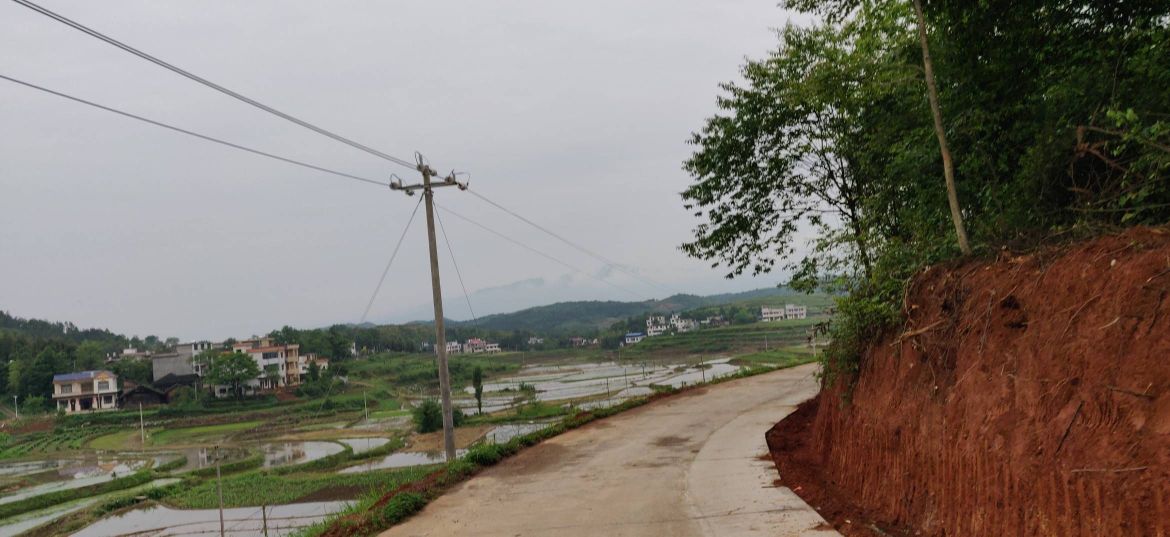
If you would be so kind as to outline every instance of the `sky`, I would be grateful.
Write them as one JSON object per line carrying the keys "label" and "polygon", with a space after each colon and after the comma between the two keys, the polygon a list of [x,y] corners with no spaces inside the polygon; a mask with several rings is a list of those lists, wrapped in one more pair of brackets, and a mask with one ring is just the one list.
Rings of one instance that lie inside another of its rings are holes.
{"label": "sky", "polygon": [[[737,79],[739,65],[776,47],[775,29],[802,19],[777,7],[775,0],[499,1],[308,2],[283,0],[227,2],[41,0],[43,6],[259,101],[407,161],[420,151],[436,170],[469,172],[471,189],[621,266],[618,270],[515,219],[467,192],[439,188],[435,196],[456,266],[439,234],[445,313],[448,318],[470,319],[464,286],[476,316],[565,300],[645,300],[679,292],[707,294],[775,286],[783,275],[733,279],[678,250],[697,223],[678,195],[692,181],[681,165],[693,150],[686,141],[714,112],[720,83]],[[0,80],[0,308],[18,316],[58,320],[130,334],[213,339],[261,334],[284,325],[306,328],[359,320],[419,198],[248,154],[96,110]],[[160,68],[19,5],[3,1],[0,11],[0,74],[248,146],[371,179],[417,182],[418,173],[313,133]],[[425,223],[419,210],[367,318],[373,322],[399,322],[432,317]],[[460,214],[546,255],[541,256],[444,211]]]}

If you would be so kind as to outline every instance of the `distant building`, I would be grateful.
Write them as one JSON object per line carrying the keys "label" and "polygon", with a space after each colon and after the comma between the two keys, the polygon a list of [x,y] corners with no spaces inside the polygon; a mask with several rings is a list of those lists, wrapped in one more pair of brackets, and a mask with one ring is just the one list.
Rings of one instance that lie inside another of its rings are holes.
{"label": "distant building", "polygon": [[789,319],[805,319],[807,316],[807,309],[805,306],[790,304],[786,304],[783,308],[766,306],[761,308],[760,319],[766,322]]}
{"label": "distant building", "polygon": [[106,356],[106,362],[112,362],[125,359],[145,360],[151,358],[152,354],[150,351],[142,350],[132,347],[130,348],[126,348],[121,351],[109,353]]}
{"label": "distant building", "polygon": [[646,329],[645,336],[650,337],[654,337],[665,333],[667,329],[667,325],[665,317],[661,316],[648,316],[646,322]]}
{"label": "distant building", "polygon": [[533,346],[540,345],[544,343],[544,339],[542,338],[533,336],[533,337],[528,338],[527,343],[529,346]]}
{"label": "distant building", "polygon": [[161,405],[167,403],[167,394],[162,390],[145,385],[139,385],[131,381],[127,380],[121,394],[122,405],[126,408],[135,408],[139,406],[145,407]]}
{"label": "distant building", "polygon": [[202,377],[205,373],[204,369],[205,365],[196,361],[195,356],[212,349],[221,348],[220,344],[203,341],[201,342],[182,343],[175,346],[174,352],[156,354],[151,357],[153,378],[155,382],[168,375],[173,375],[183,377],[190,375],[195,375]]}
{"label": "distant building", "polygon": [[472,338],[467,340],[463,347],[463,353],[481,353],[486,351],[487,342],[479,338]]}
{"label": "distant building", "polygon": [[713,327],[724,326],[730,324],[723,318],[725,317],[721,316],[710,316],[700,321],[701,326]]}
{"label": "distant building", "polygon": [[585,338],[577,336],[569,338],[570,345],[574,347],[581,347],[586,346],[588,342]]}
{"label": "distant building", "polygon": [[807,306],[790,304],[785,304],[785,314],[787,319],[803,319],[807,318]]}
{"label": "distant building", "polygon": [[63,411],[68,414],[101,410],[112,410],[118,408],[119,392],[117,377],[114,373],[106,370],[87,371],[54,375],[53,380],[53,399],[58,411]]}
{"label": "distant building", "polygon": [[446,350],[447,354],[457,354],[463,352],[463,345],[456,341],[451,342],[446,342]]}
{"label": "distant building", "polygon": [[500,344],[496,343],[487,343],[484,348],[484,352],[491,353],[497,353],[501,352]]}
{"label": "distant building", "polygon": [[679,314],[673,314],[670,319],[670,324],[676,333],[685,333],[697,329],[699,325],[695,320],[681,318]]}
{"label": "distant building", "polygon": [[646,335],[642,333],[636,332],[630,332],[625,335],[624,339],[624,343],[628,345],[631,344],[635,344],[645,339]]}
{"label": "distant building", "polygon": [[248,354],[256,363],[260,370],[260,374],[254,381],[250,381],[248,385],[261,390],[269,390],[300,383],[300,369],[301,363],[298,343],[285,345],[275,343],[271,338],[265,337],[237,342],[232,347],[233,352]]}

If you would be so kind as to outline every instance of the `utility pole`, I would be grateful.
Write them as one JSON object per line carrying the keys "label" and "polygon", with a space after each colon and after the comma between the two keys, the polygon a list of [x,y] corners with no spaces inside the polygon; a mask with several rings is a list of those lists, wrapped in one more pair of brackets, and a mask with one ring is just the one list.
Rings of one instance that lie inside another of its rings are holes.
{"label": "utility pole", "polygon": [[18,397],[17,395],[13,395],[14,402],[15,416],[16,419],[19,419],[20,415],[19,416]]}
{"label": "utility pole", "polygon": [[368,422],[368,412],[366,400],[366,391],[363,391],[363,410],[364,420]]}
{"label": "utility pole", "polygon": [[444,442],[444,449],[447,461],[454,461],[456,456],[450,381],[448,366],[438,255],[434,217],[433,188],[448,186],[457,186],[462,190],[466,190],[468,184],[456,182],[454,171],[437,184],[431,182],[435,172],[423,159],[421,155],[416,155],[417,169],[422,175],[423,183],[404,187],[400,179],[390,182],[391,190],[402,190],[412,196],[416,190],[422,190],[425,202],[433,304],[435,317],[436,349],[443,416]]}
{"label": "utility pole", "polygon": [[214,453],[216,469],[216,487],[218,499],[218,507],[220,531],[220,536],[225,537],[225,531],[223,507],[223,502],[220,465],[219,446],[216,444]]}
{"label": "utility pole", "polygon": [[140,421],[140,431],[141,445],[141,449],[145,450],[145,436],[143,415],[141,402],[138,406]]}

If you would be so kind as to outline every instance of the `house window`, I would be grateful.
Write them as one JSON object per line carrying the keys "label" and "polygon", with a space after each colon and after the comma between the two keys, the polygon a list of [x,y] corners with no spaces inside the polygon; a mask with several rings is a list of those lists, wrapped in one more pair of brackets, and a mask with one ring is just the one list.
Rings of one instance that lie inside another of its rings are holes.
{"label": "house window", "polygon": [[101,391],[108,391],[110,387],[109,381],[99,381],[98,384],[98,390]]}
{"label": "house window", "polygon": [[112,396],[103,396],[103,403],[107,405],[112,404]]}
{"label": "house window", "polygon": [[72,387],[74,387],[70,384],[62,384],[64,385],[60,385],[60,393],[64,394],[68,394],[72,393]]}
{"label": "house window", "polygon": [[262,356],[263,359],[275,359],[279,357],[279,354],[276,352],[265,352]]}

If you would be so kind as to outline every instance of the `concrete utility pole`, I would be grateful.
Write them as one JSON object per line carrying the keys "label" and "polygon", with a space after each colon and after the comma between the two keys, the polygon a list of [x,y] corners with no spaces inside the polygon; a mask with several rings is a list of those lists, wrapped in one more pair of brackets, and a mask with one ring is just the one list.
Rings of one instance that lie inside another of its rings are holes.
{"label": "concrete utility pole", "polygon": [[457,186],[462,190],[466,190],[468,184],[456,182],[454,171],[439,183],[432,183],[431,180],[435,173],[419,155],[417,159],[417,168],[423,177],[423,183],[415,185],[404,186],[400,180],[392,181],[389,187],[393,190],[402,190],[412,196],[416,190],[422,190],[426,211],[433,305],[435,315],[436,349],[443,416],[444,442],[444,450],[447,461],[453,461],[456,456],[450,381],[447,356],[442,298],[434,217],[433,196],[434,188],[448,186]]}
{"label": "concrete utility pole", "polygon": [[223,501],[219,450],[219,446],[216,444],[214,452],[216,475],[216,487],[218,499],[218,507],[220,534],[221,537],[225,537],[225,530],[223,506]]}
{"label": "concrete utility pole", "polygon": [[144,450],[145,446],[145,435],[143,415],[142,406],[139,402],[138,406],[140,421],[140,429],[141,449]]}

